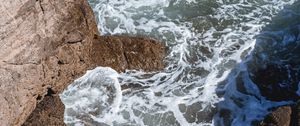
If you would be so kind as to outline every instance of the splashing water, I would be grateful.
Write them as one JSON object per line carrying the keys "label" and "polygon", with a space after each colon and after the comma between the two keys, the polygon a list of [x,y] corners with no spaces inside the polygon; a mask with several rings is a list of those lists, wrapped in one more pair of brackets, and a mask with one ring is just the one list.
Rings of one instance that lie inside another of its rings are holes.
{"label": "splashing water", "polygon": [[[164,61],[168,64],[164,71],[148,73],[141,71],[129,71],[119,74],[110,68],[100,67],[96,68],[74,82],[61,94],[61,98],[66,107],[65,114],[65,122],[69,125],[113,125],[117,126],[136,125],[158,126],[165,125],[169,126],[210,125],[251,125],[252,121],[262,119],[267,113],[269,108],[287,103],[289,102],[272,102],[265,99],[261,96],[255,84],[251,83],[247,70],[246,62],[252,59],[251,53],[255,46],[256,40],[254,36],[258,35],[263,27],[270,23],[273,16],[277,14],[284,6],[293,4],[296,0],[172,0],[89,0],[95,13],[101,34],[114,35],[118,34],[134,36],[149,36],[162,42],[171,49]],[[247,89],[250,90],[264,101],[259,101],[253,96],[248,96],[242,93],[234,86],[238,77],[249,83]],[[121,85],[129,85],[136,84],[141,86],[136,88],[121,90]],[[246,103],[239,107],[237,101],[242,98]],[[226,120],[223,113],[230,113],[230,117]],[[236,97],[232,100],[223,100],[229,97]]]}

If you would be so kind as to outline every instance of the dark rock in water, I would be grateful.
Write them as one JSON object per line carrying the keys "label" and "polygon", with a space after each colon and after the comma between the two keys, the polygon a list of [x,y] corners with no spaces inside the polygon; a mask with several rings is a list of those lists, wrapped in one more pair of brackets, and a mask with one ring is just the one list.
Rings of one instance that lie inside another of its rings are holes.
{"label": "dark rock in water", "polygon": [[75,79],[83,75],[88,69],[92,69],[99,65],[112,67],[119,71],[126,69],[133,69],[158,70],[163,68],[164,47],[156,41],[149,39],[126,37],[96,37],[99,35],[93,12],[86,0],[68,0],[64,1],[36,0],[25,0],[23,1],[2,1],[0,10],[2,14],[0,18],[0,81],[0,119],[1,125],[50,125],[63,124],[63,106],[57,95],[62,91]]}
{"label": "dark rock in water", "polygon": [[196,123],[198,124],[202,122],[211,122],[212,119],[216,110],[216,109],[210,106],[205,107],[207,108],[202,108],[201,106],[201,102],[197,102],[192,104],[188,106],[187,106],[183,104],[179,104],[178,106],[181,112],[184,113],[183,115],[186,120],[190,123]]}
{"label": "dark rock in water", "polygon": [[300,126],[300,103],[299,101],[294,105],[286,106],[282,106],[277,108],[270,113],[270,114],[266,116],[264,120],[259,123],[259,126]]}
{"label": "dark rock in water", "polygon": [[0,19],[0,92],[0,121],[2,126],[9,126],[13,125],[18,126],[24,123],[26,119],[35,108],[38,101],[42,101],[49,88],[55,93],[59,93],[73,80],[85,72],[89,67],[89,58],[88,53],[84,52],[84,48],[91,44],[95,34],[99,34],[93,13],[86,0],[50,1],[52,0],[23,0],[21,1],[2,1],[0,10],[1,14]]}
{"label": "dark rock in water", "polygon": [[[295,101],[299,100],[300,68],[300,52],[300,48],[299,37],[297,37],[299,34],[299,26],[294,26],[285,29],[279,32],[275,31],[266,32],[265,34],[262,34],[263,37],[259,39],[258,47],[255,51],[255,60],[251,67],[252,68],[252,74],[251,78],[258,87],[262,96],[266,97],[266,99],[274,101],[286,101],[290,100]],[[299,103],[295,106],[286,106],[278,107],[268,115],[265,118],[259,125],[262,126],[299,126],[300,122],[299,120],[300,118],[299,109],[300,111]],[[299,23],[299,20],[296,21]]]}
{"label": "dark rock in water", "polygon": [[[257,40],[256,47],[254,51],[254,61],[249,64],[252,74],[251,78],[255,84],[259,87],[260,93],[268,99],[274,101],[286,101],[291,100],[295,101],[299,100],[299,96],[300,72],[300,22],[299,9],[300,1],[294,3],[290,7],[286,7],[278,16],[273,18],[273,20],[271,24],[264,28],[260,35],[257,36]],[[287,126],[298,126],[300,117],[299,110],[300,110],[299,103],[295,106],[286,106],[280,107],[276,109],[271,114],[266,117],[262,124],[266,125]]]}
{"label": "dark rock in water", "polygon": [[292,111],[291,107],[289,106],[284,106],[280,107],[275,110],[266,117],[259,125],[260,126],[290,126]]}
{"label": "dark rock in water", "polygon": [[291,126],[300,126],[300,103],[299,100],[295,106],[291,106],[293,107],[292,111]]}
{"label": "dark rock in water", "polygon": [[271,64],[266,66],[267,67],[263,69],[259,69],[259,70],[255,72],[255,76],[251,77],[255,84],[256,83],[260,90],[261,94],[270,100],[276,101],[293,100],[297,100],[299,97],[297,93],[298,88],[298,84],[300,80],[300,78],[298,74],[298,71],[293,70],[291,67],[287,66],[282,66],[274,64]]}
{"label": "dark rock in water", "polygon": [[300,81],[300,41],[300,37],[297,37],[299,33],[300,27],[296,25],[297,26],[292,26],[281,31],[264,31],[258,36],[256,46],[253,52],[253,60],[248,63],[252,75],[251,78],[255,84],[259,87],[260,93],[268,99],[274,101],[281,101],[292,100],[296,101],[300,98],[297,93],[298,89],[298,85]]}

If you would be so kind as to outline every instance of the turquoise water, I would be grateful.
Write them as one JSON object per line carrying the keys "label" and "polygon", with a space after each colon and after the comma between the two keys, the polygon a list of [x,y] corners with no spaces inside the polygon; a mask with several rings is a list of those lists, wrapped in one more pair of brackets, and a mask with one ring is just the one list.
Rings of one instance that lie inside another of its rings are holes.
{"label": "turquoise water", "polygon": [[[266,61],[280,62],[283,57],[272,51],[286,48],[284,44],[275,44],[280,42],[284,43],[288,40],[299,43],[299,37],[289,37],[267,43],[265,32],[277,36],[287,36],[286,32],[294,26],[298,28],[299,19],[298,2],[294,0],[89,0],[90,4],[94,10],[100,33],[108,35],[148,36],[160,40],[170,49],[165,60],[167,66],[163,71],[148,73],[141,71],[129,71],[118,74],[114,70],[100,66],[79,79],[61,94],[61,98],[66,106],[65,117],[65,122],[70,125],[93,125],[138,126],[142,125],[153,126],[165,125],[169,126],[218,125],[253,125],[256,120],[261,120],[268,113],[270,108],[281,105],[293,103],[289,100],[274,101],[262,96],[259,87],[253,81],[252,73],[255,73],[255,69],[261,69]],[[142,88],[121,90],[120,86],[128,83],[139,84]],[[299,51],[293,51],[292,55],[297,55]],[[240,91],[240,84],[246,90]],[[297,7],[283,8],[290,5]],[[294,50],[300,49],[296,46]],[[299,63],[298,60],[293,62]]]}

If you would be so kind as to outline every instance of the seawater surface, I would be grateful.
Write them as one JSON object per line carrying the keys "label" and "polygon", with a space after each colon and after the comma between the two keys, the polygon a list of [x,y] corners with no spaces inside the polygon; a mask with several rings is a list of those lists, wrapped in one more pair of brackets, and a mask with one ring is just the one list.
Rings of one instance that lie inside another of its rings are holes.
{"label": "seawater surface", "polygon": [[[288,6],[295,4],[297,0],[88,0],[93,9],[97,20],[99,30],[102,35],[116,35],[145,36],[157,39],[164,43],[169,49],[165,62],[167,66],[163,71],[155,72],[148,72],[129,70],[119,74],[113,69],[101,66],[88,72],[82,77],[74,81],[60,96],[66,108],[64,118],[67,125],[140,126],[173,126],[240,125],[252,125],[257,120],[261,120],[268,113],[270,108],[291,103],[291,101],[285,101],[277,102],[268,100],[261,95],[257,86],[251,81],[248,64],[254,62],[256,56],[262,59],[273,53],[268,52],[261,55],[254,55],[258,47],[257,43],[264,40],[256,37],[264,38],[263,28],[268,26],[276,15]],[[269,34],[273,33],[279,36],[290,27],[285,20],[278,23],[284,27]],[[283,17],[295,14],[299,16],[299,11],[288,9]],[[237,86],[238,82],[243,82],[246,92],[241,92]],[[121,85],[140,85],[133,88],[122,90]],[[284,44],[273,49],[285,48]],[[300,37],[293,37],[299,42]],[[287,36],[285,42],[292,38]],[[294,17],[289,20],[298,20]]]}

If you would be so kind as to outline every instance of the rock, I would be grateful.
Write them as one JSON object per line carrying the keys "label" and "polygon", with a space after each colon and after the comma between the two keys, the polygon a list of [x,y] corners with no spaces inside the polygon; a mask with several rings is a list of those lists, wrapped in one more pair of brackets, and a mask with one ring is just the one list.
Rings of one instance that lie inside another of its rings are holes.
{"label": "rock", "polygon": [[292,108],[289,106],[284,106],[280,107],[274,110],[273,112],[268,115],[267,116],[259,125],[260,126],[290,126],[292,112]]}
{"label": "rock", "polygon": [[266,116],[264,120],[260,122],[259,126],[294,126],[300,126],[300,101],[298,101],[295,105],[283,106],[277,108],[268,115]]}
{"label": "rock", "polygon": [[[283,18],[287,14],[285,11],[281,11],[274,19],[270,24],[265,26],[260,33],[256,38],[256,43],[251,55],[251,60],[247,61],[248,66],[248,70],[250,71],[251,78],[258,87],[262,96],[266,97],[266,99],[273,101],[286,101],[291,100],[296,101],[300,98],[297,93],[300,80],[300,41],[299,32],[300,34],[299,21],[300,16],[297,15],[289,16],[289,18]],[[286,9],[293,11],[297,10],[299,3],[296,2],[292,5],[287,7]],[[296,22],[288,22],[292,20]],[[283,25],[282,22],[286,22]]]}
{"label": "rock", "polygon": [[165,55],[165,47],[160,43],[156,41],[151,39],[143,38],[136,37],[136,38],[121,36],[96,36],[95,41],[92,46],[91,56],[92,62],[98,66],[109,66],[118,71],[123,71],[126,69],[137,69],[137,70],[141,69],[145,71],[155,71],[160,70],[164,68],[164,63],[162,62]]}
{"label": "rock", "polygon": [[300,102],[299,100],[295,106],[293,106],[292,113],[291,122],[291,126],[300,126]]}
{"label": "rock", "polygon": [[36,108],[29,117],[23,125],[26,126],[30,126],[28,125],[35,126],[47,125],[52,126],[63,126],[65,125],[63,120],[64,114],[64,106],[59,97],[59,96],[55,95],[57,96],[45,96],[43,100],[38,104]]}
{"label": "rock", "polygon": [[[29,117],[28,121],[23,125],[50,125],[63,124],[61,117],[63,109],[62,105],[56,95],[65,89],[72,81],[85,73],[87,69],[92,69],[99,65],[106,66],[110,66],[119,71],[123,71],[127,68],[132,69],[158,70],[163,68],[163,63],[164,49],[161,44],[153,40],[140,38],[126,37],[112,37],[108,36],[102,37],[98,37],[99,34],[97,28],[93,13],[86,0],[68,0],[62,1],[40,0],[24,0],[20,1],[4,1],[1,3],[0,30],[0,93],[0,119],[1,125],[21,125],[25,122],[27,117]],[[30,115],[33,110],[35,112]]]}
{"label": "rock", "polygon": [[[83,52],[84,47],[91,44],[95,34],[99,34],[96,25],[92,11],[86,0],[71,0],[61,1],[39,0],[23,0],[21,1],[2,1],[1,5],[0,28],[0,84],[0,119],[1,125],[21,125],[35,108],[37,101],[41,101],[49,88],[56,92],[60,92],[74,78],[85,72],[89,65],[80,61],[88,59],[88,55]],[[71,59],[69,67],[60,64],[59,60],[66,58],[62,55],[68,55],[70,51],[77,55]],[[71,50],[65,51],[67,49]]]}
{"label": "rock", "polygon": [[254,83],[259,87],[261,94],[267,98],[268,99],[274,101],[278,101],[295,100],[295,101],[300,98],[299,97],[297,93],[298,88],[298,84],[300,81],[300,77],[298,76],[298,72],[297,68],[296,70],[292,67],[288,67],[288,65],[282,66],[274,64],[269,64],[264,68],[259,69],[251,75],[256,75],[251,77]]}

